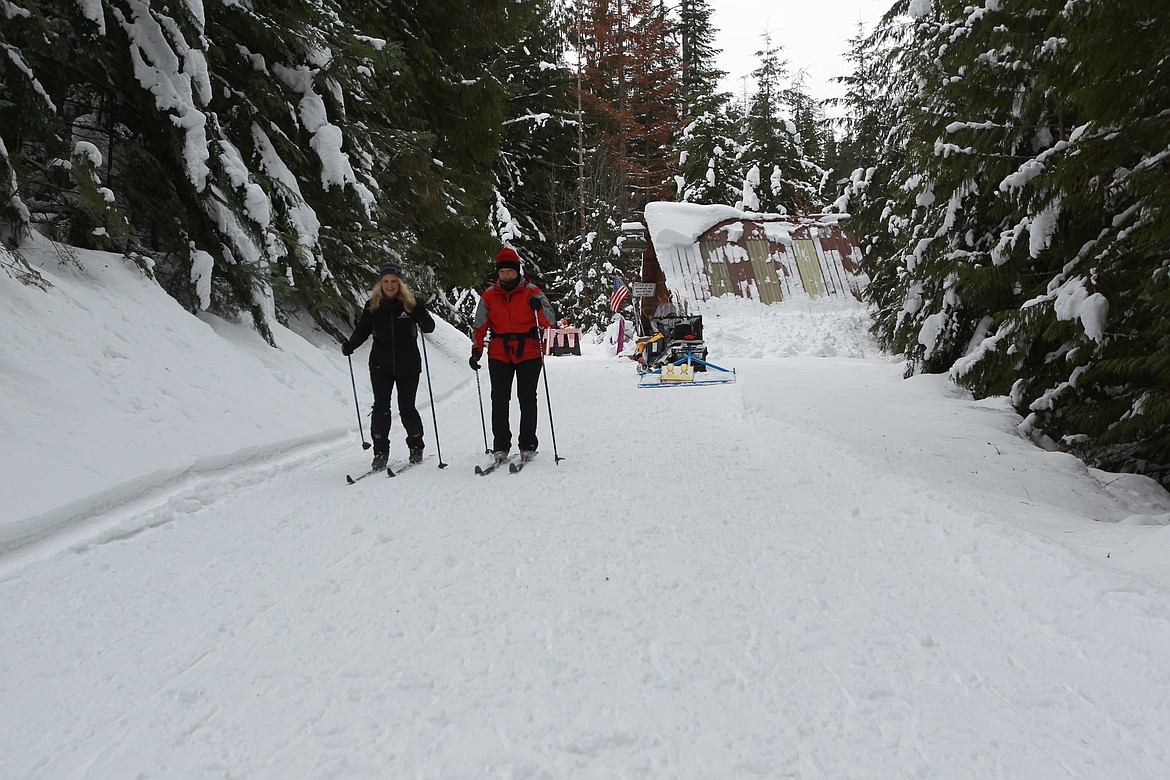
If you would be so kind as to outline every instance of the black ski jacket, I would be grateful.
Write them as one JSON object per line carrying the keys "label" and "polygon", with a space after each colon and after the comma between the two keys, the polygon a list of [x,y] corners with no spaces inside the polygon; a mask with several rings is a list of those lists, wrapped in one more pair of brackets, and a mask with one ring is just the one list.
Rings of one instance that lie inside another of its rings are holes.
{"label": "black ski jacket", "polygon": [[360,346],[372,334],[373,344],[370,354],[369,363],[371,370],[377,369],[392,375],[401,376],[421,373],[422,363],[417,341],[417,330],[427,333],[433,332],[436,326],[434,320],[421,302],[416,303],[413,312],[406,313],[400,299],[382,299],[378,308],[371,312],[369,301],[365,306],[347,343],[353,348]]}

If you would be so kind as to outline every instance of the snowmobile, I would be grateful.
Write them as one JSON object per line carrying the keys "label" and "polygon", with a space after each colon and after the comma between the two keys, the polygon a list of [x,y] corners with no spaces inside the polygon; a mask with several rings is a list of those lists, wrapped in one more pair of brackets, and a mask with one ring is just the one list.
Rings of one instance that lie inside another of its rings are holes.
{"label": "snowmobile", "polygon": [[[687,357],[688,353],[694,358],[705,362],[707,355],[707,348],[702,339],[702,315],[686,316],[678,314],[671,306],[672,311],[664,316],[651,319],[652,334],[636,341],[636,354],[634,358],[638,363],[638,373],[648,373],[660,368],[664,365]],[[694,370],[699,371],[705,370],[705,366],[699,362]]]}
{"label": "snowmobile", "polygon": [[[652,334],[636,340],[635,354],[629,356],[637,362],[637,369],[641,377],[639,385],[647,387],[678,383],[699,384],[735,382],[735,372],[707,362],[708,351],[702,337],[702,316],[679,314],[672,304],[667,313],[651,319]],[[718,378],[696,379],[695,373],[706,372],[709,368],[732,375],[730,379]]]}

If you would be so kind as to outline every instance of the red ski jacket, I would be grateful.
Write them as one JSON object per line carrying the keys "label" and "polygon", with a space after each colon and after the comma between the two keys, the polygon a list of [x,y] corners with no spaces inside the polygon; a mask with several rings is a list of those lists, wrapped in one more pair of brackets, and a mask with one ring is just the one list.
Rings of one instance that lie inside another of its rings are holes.
{"label": "red ski jacket", "polygon": [[[544,328],[550,327],[553,317],[551,305],[541,290],[526,279],[522,279],[520,284],[511,291],[504,290],[497,282],[483,293],[475,313],[473,337],[475,349],[483,350],[485,338],[490,328],[492,335],[488,348],[488,358],[514,363],[541,357],[542,352],[540,337],[537,327],[537,322]],[[534,311],[529,302],[536,298],[541,305],[540,311]]]}

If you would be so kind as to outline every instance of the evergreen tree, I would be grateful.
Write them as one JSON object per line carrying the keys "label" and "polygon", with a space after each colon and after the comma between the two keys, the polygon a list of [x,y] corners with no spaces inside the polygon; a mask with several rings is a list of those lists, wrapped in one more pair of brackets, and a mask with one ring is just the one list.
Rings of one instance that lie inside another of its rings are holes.
{"label": "evergreen tree", "polygon": [[526,274],[536,278],[559,310],[572,282],[560,273],[578,233],[577,172],[576,148],[578,136],[574,113],[570,111],[571,72],[565,59],[568,28],[572,19],[552,0],[532,4],[524,35],[502,60],[502,79],[508,90],[508,118],[504,123],[500,154],[497,166],[498,189],[492,215],[493,230],[499,241],[516,247],[526,262]]}
{"label": "evergreen tree", "polygon": [[210,70],[223,89],[217,91],[211,107],[225,131],[220,156],[227,179],[221,189],[237,214],[241,212],[264,232],[257,238],[269,263],[268,275],[282,318],[306,312],[333,334],[342,334],[355,300],[369,288],[372,267],[406,252],[410,242],[402,229],[395,230],[394,177],[387,158],[399,161],[426,150],[427,136],[385,122],[402,116],[403,98],[390,76],[404,66],[399,48],[361,34],[336,6],[288,3],[267,5],[263,14],[242,5],[226,6],[209,19],[208,34],[215,42]]}
{"label": "evergreen tree", "polygon": [[563,253],[564,262],[556,286],[559,296],[560,312],[581,328],[603,330],[613,318],[608,303],[614,274],[630,281],[635,269],[628,267],[617,250],[623,216],[618,210],[621,192],[621,179],[613,174],[616,163],[612,157],[599,150],[588,150],[582,182],[579,217],[584,227],[566,243]]}
{"label": "evergreen tree", "polygon": [[60,240],[143,255],[160,283],[185,305],[230,316],[246,311],[265,334],[274,319],[306,312],[336,335],[372,280],[372,270],[388,257],[408,258],[423,268],[422,287],[470,278],[495,244],[487,224],[505,92],[491,69],[504,41],[516,33],[512,4],[413,4],[389,2],[359,5],[333,3],[197,4],[163,1],[145,7],[122,0],[83,5],[66,0],[30,0],[28,9],[6,4],[4,83],[0,128],[4,170],[13,190],[0,213],[10,242],[33,220]]}
{"label": "evergreen tree", "polygon": [[671,153],[680,132],[683,109],[681,71],[676,22],[669,16],[663,0],[627,0],[632,17],[628,86],[629,94],[628,102],[635,124],[630,130],[627,152],[631,160],[630,202],[622,213],[639,214],[646,203],[673,195],[677,164]]}
{"label": "evergreen tree", "polygon": [[646,0],[584,0],[578,6],[579,15],[574,30],[574,46],[579,56],[580,86],[576,91],[583,107],[584,174],[581,178],[579,212],[583,217],[580,235],[568,257],[564,276],[580,288],[565,295],[566,308],[586,327],[602,327],[611,319],[608,302],[613,274],[632,279],[633,269],[626,267],[616,244],[623,222],[642,219],[642,210],[647,202],[669,196],[673,191],[677,166],[673,151],[681,125],[681,63],[675,26],[663,3]]}
{"label": "evergreen tree", "polygon": [[831,162],[838,191],[843,191],[855,171],[873,168],[880,160],[892,169],[899,162],[889,156],[898,152],[884,143],[895,123],[897,101],[891,93],[895,83],[892,75],[896,66],[892,61],[890,34],[899,34],[906,25],[893,25],[888,21],[870,34],[866,33],[863,24],[859,21],[857,31],[849,40],[849,48],[845,56],[851,67],[851,73],[835,79],[845,87],[844,97],[831,100],[829,104],[844,109],[844,115],[839,122],[842,136]]}
{"label": "evergreen tree", "polygon": [[682,0],[679,9],[679,23],[682,115],[686,123],[720,111],[730,97],[720,92],[718,87],[720,80],[727,74],[716,65],[721,50],[715,48],[716,31],[712,23],[713,10],[707,0]]}
{"label": "evergreen tree", "polygon": [[[1014,155],[1033,142],[1031,115],[1012,116],[1020,106],[1013,98],[1028,90],[1033,68],[1023,59],[1030,47],[1015,48],[995,38],[1008,34],[991,20],[996,14],[966,14],[956,7],[950,17],[941,9],[918,19],[902,66],[913,83],[906,91],[906,109],[900,120],[909,128],[902,169],[894,174],[898,189],[890,195],[883,216],[898,235],[896,257],[873,273],[878,290],[900,290],[877,313],[878,326],[892,348],[907,355],[912,370],[946,370],[976,336],[982,317],[970,317],[975,305],[996,308],[1010,305],[1015,292],[1012,275],[995,252],[1003,233],[1012,229],[1008,205],[994,185],[1012,171]],[[1038,24],[1036,16],[1013,23],[1017,35]],[[986,56],[988,46],[1004,45],[1002,57]]]}
{"label": "evergreen tree", "polygon": [[[1170,272],[1170,185],[1166,184],[1170,151],[1170,70],[1165,43],[1142,33],[1158,23],[1155,10],[1135,4],[1048,3],[1035,1],[1031,17],[1045,21],[1030,36],[1035,81],[1019,115],[1030,123],[1032,142],[1014,162],[1015,170],[1001,181],[1000,189],[1012,204],[1012,224],[997,248],[1006,268],[1023,267],[1017,306],[991,312],[990,336],[956,368],[958,379],[978,394],[1009,393],[1025,420],[1023,429],[1106,469],[1148,473],[1170,486]],[[1127,40],[1123,52],[1112,44]]]}
{"label": "evergreen tree", "polygon": [[718,88],[720,79],[726,74],[714,65],[720,52],[714,48],[715,31],[711,22],[712,10],[707,0],[684,0],[680,8],[679,26],[682,60],[683,127],[674,154],[678,168],[676,196],[679,200],[707,204],[729,204],[735,201],[741,186],[736,163],[739,153],[738,129],[740,117],[735,114],[730,105],[731,96]]}
{"label": "evergreen tree", "polygon": [[[331,57],[354,40],[327,6],[295,4],[270,7],[274,16],[263,17],[241,5],[213,6],[209,17],[200,5],[157,3],[146,9],[115,1],[99,5],[43,1],[12,32],[19,36],[35,81],[30,92],[41,95],[41,110],[27,112],[27,98],[3,122],[22,188],[31,193],[34,210],[58,215],[49,219],[31,216],[56,239],[84,247],[117,248],[145,256],[158,281],[186,306],[228,315],[246,311],[265,335],[276,316],[276,286],[290,287],[299,279],[326,291],[311,301],[318,317],[343,298],[322,261],[317,231],[322,221],[308,202],[316,193],[335,203],[345,225],[371,218],[371,180],[355,171],[343,146],[347,139],[341,84],[352,83],[345,56]],[[247,35],[247,47],[211,45],[212,40],[232,41],[237,30]],[[61,180],[60,170],[75,171],[72,181]],[[299,98],[296,107],[286,102],[290,92]]]}
{"label": "evergreen tree", "polygon": [[743,172],[741,204],[745,210],[784,213],[808,213],[819,206],[818,192],[823,169],[816,163],[803,157],[798,129],[792,120],[792,91],[786,85],[788,63],[780,58],[780,48],[772,44],[770,34],[764,33],[764,49],[756,53],[761,63],[752,75],[756,80],[756,89],[750,101],[743,126],[744,138],[737,163]]}
{"label": "evergreen tree", "polygon": [[620,210],[628,207],[628,199],[625,195],[629,190],[628,129],[635,121],[628,103],[629,66],[627,60],[630,20],[624,5],[625,0],[582,0],[577,7],[578,16],[574,30],[574,45],[578,59],[575,95],[583,109],[580,118],[584,137],[581,145],[593,154],[608,157],[610,165],[605,172],[606,177],[616,180],[613,185],[605,185],[604,190],[614,190],[621,202],[615,202]]}
{"label": "evergreen tree", "polygon": [[685,127],[681,135],[678,152],[680,172],[678,200],[706,204],[733,204],[739,196],[742,185],[738,162],[742,151],[738,137],[742,119],[733,113],[734,108],[728,102],[724,106],[702,114]]}
{"label": "evergreen tree", "polygon": [[615,205],[619,214],[639,213],[645,203],[671,193],[677,165],[672,157],[673,142],[682,128],[681,67],[675,25],[662,2],[639,0],[584,0],[579,7],[576,47],[581,58],[581,88],[587,146],[610,158],[615,167],[620,199]]}
{"label": "evergreen tree", "polygon": [[[831,209],[851,214],[851,227],[861,246],[861,270],[870,278],[864,294],[881,319],[882,313],[901,310],[903,297],[894,259],[904,244],[905,219],[893,211],[906,165],[908,141],[912,127],[909,116],[919,85],[917,74],[924,52],[914,44],[913,26],[906,21],[907,2],[896,3],[868,36],[859,31],[851,40],[852,47],[848,55],[854,71],[843,79],[847,88],[842,103],[846,109],[844,136],[841,146],[842,170],[852,171]],[[888,336],[877,325],[874,332],[883,340]]]}
{"label": "evergreen tree", "polygon": [[808,210],[819,210],[828,181],[829,172],[826,162],[832,137],[832,132],[822,104],[810,95],[804,82],[803,70],[794,79],[787,92],[787,100],[791,108],[792,124],[795,129],[795,140],[799,155],[799,161],[802,167],[801,180],[814,187],[814,195],[808,206]]}
{"label": "evergreen tree", "polygon": [[[93,110],[88,90],[71,87],[74,81],[83,84],[104,70],[108,56],[94,45],[103,29],[76,3],[36,2],[5,5],[5,24],[0,27],[0,45],[7,55],[0,59],[0,174],[4,183],[4,197],[0,199],[0,239],[15,245],[35,221],[54,237],[63,240],[75,239],[83,247],[114,249],[109,238],[124,231],[124,221],[118,212],[108,211],[114,222],[105,219],[108,201],[96,204],[92,196],[101,176],[101,149],[106,148],[98,134],[79,132],[76,140],[97,141],[78,155],[70,122],[84,123]],[[74,169],[74,158],[84,167]]]}
{"label": "evergreen tree", "polygon": [[[973,8],[956,1],[896,6],[892,12],[914,10],[917,14],[897,43],[883,94],[898,96],[893,130],[879,148],[905,150],[901,156],[883,153],[847,193],[851,201],[863,200],[865,231],[889,235],[889,248],[865,258],[873,279],[866,296],[876,305],[876,331],[885,344],[907,355],[911,372],[947,370],[977,394],[1008,393],[1025,419],[1022,428],[1050,446],[1063,447],[1107,468],[1141,471],[1168,480],[1167,331],[1167,238],[1165,224],[1167,139],[1165,46],[1140,34],[1155,23],[1151,11],[1137,7],[1030,0],[1008,10],[999,5]],[[1138,41],[1120,56],[1108,41]]]}
{"label": "evergreen tree", "polygon": [[485,262],[498,249],[488,219],[496,202],[495,175],[508,90],[499,75],[510,47],[519,39],[530,11],[521,5],[498,0],[473,4],[444,0],[421,4],[404,0],[378,0],[352,8],[361,21],[356,26],[367,35],[392,41],[401,48],[406,65],[396,77],[406,103],[404,120],[431,137],[430,157],[414,159],[412,168],[390,195],[400,202],[404,227],[413,241],[408,259],[433,268],[442,287],[476,282]]}

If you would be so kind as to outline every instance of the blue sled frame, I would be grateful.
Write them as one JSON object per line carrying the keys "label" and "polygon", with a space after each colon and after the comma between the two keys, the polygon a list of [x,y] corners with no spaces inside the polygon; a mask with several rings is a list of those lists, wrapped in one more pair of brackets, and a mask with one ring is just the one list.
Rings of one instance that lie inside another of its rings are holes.
{"label": "blue sled frame", "polygon": [[[640,376],[638,387],[643,388],[650,388],[674,386],[688,386],[735,383],[737,378],[735,369],[728,369],[695,357],[689,350],[686,356],[667,365],[677,366],[684,364],[700,364],[707,368],[730,375],[726,377],[702,378],[704,379],[695,378],[685,381],[671,381],[663,382],[660,378],[662,371],[661,367],[648,371]],[[659,377],[658,381],[648,381],[650,377]]]}

